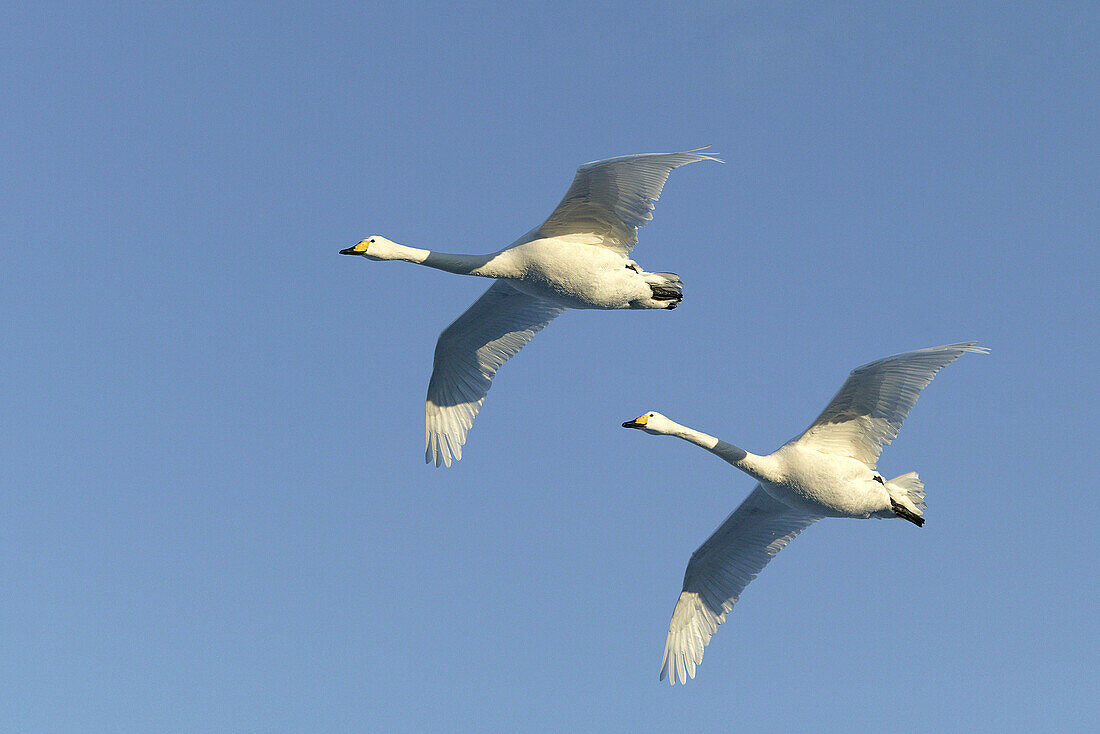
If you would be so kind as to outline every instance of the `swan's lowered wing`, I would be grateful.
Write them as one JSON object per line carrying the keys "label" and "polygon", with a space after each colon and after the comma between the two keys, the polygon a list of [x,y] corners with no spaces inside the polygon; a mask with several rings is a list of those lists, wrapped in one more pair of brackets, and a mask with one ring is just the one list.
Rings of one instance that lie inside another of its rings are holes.
{"label": "swan's lowered wing", "polygon": [[566,309],[558,304],[521,293],[506,282],[498,280],[456,320],[442,332],[437,342],[426,402],[426,462],[450,466],[452,459],[458,460],[469,429],[482,404],[497,370],[531,340],[533,336]]}
{"label": "swan's lowered wing", "polygon": [[874,468],[882,449],[896,438],[901,425],[922,391],[931,381],[937,372],[967,352],[988,353],[987,348],[976,346],[974,342],[963,342],[893,355],[856,368],[823,412],[805,432],[791,442],[814,448],[822,452],[852,457]]}
{"label": "swan's lowered wing", "polygon": [[652,219],[652,210],[671,171],[679,166],[698,161],[721,159],[691,151],[675,153],[624,156],[587,163],[578,168],[571,186],[563,199],[547,220],[532,233],[536,237],[595,234],[601,245],[626,255],[637,243],[636,230]]}
{"label": "swan's lowered wing", "polygon": [[682,684],[694,677],[696,667],[701,661],[705,647],[738,600],[743,590],[775,555],[799,533],[819,518],[799,512],[775,500],[758,484],[754,490],[691,557],[685,573],[683,588],[673,613],[665,648],[660,680],[669,677],[672,685],[678,677]]}

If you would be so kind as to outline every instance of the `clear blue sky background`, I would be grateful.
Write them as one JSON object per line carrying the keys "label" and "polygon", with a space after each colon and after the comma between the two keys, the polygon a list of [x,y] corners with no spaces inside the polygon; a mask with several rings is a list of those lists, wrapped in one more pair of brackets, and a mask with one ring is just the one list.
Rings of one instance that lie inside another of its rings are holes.
{"label": "clear blue sky background", "polygon": [[[1097,447],[1098,13],[1096,3],[260,3],[7,3],[0,49],[0,295],[4,348],[0,358],[0,730],[13,732],[602,731],[1084,730],[1098,719]],[[607,156],[708,145],[728,161],[676,170],[635,254],[645,268],[679,272],[687,298],[676,312],[567,312],[501,371],[459,464],[447,472],[423,465],[423,402],[436,336],[487,284],[401,263],[373,263],[336,254],[370,233],[441,251],[493,252],[542,220],[562,196],[578,164]],[[890,475],[918,469],[928,486],[928,523],[823,521],[799,538],[749,588],[686,688],[657,684],[662,645],[688,556],[751,488],[752,480],[692,446],[618,428],[649,408],[757,451],[769,451],[807,426],[853,367],[892,352],[978,338],[993,354],[964,357],[933,382],[879,466]]]}

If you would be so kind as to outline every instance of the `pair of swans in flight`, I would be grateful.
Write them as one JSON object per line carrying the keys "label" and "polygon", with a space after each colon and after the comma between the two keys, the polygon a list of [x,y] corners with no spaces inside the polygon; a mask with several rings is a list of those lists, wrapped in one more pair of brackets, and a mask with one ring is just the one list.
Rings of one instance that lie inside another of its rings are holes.
{"label": "pair of swans in flight", "polygon": [[[456,273],[496,279],[486,292],[439,336],[426,403],[426,462],[447,465],[461,458],[461,449],[498,369],[566,308],[623,309],[674,309],[682,299],[682,283],[674,273],[645,271],[629,257],[671,171],[682,165],[718,158],[693,151],[625,156],[581,165],[564,198],[547,220],[501,251],[486,255],[445,254],[401,245],[376,235],[340,252],[376,260],[402,260]],[[691,557],[669,628],[660,679],[684,683],[693,676],[707,645],[748,584],[778,552],[806,527],[823,517],[900,518],[923,526],[924,486],[914,471],[886,480],[875,468],[882,448],[892,442],[921,391],[941,369],[968,352],[986,353],[987,349],[965,342],[896,354],[855,369],[827,407],[807,430],[769,455],[756,455],[651,411],[621,425],[655,435],[672,435],[700,446],[757,479],[758,485]]]}

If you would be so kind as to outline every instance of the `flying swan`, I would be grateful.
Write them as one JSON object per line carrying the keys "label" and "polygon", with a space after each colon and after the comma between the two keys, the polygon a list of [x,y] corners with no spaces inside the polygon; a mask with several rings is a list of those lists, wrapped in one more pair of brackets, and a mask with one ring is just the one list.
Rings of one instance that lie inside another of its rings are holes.
{"label": "flying swan", "polygon": [[495,278],[496,282],[438,337],[426,403],[426,462],[449,465],[460,458],[463,444],[498,369],[565,309],[674,309],[682,299],[682,283],[675,273],[645,271],[628,256],[637,242],[636,230],[652,219],[652,210],[672,169],[693,162],[720,159],[694,152],[631,155],[582,164],[561,202],[546,221],[502,250],[486,255],[447,254],[405,246],[375,235],[339,252],[375,260],[402,260],[458,274]]}
{"label": "flying swan", "polygon": [[822,517],[870,518],[901,518],[923,526],[924,486],[914,471],[887,481],[875,467],[883,446],[891,443],[922,390],[940,370],[967,352],[988,353],[972,341],[900,353],[856,368],[826,408],[807,430],[769,455],[756,455],[713,437],[681,425],[654,411],[622,424],[655,435],[672,435],[700,446],[757,479],[757,486],[691,557],[686,570],[682,590],[673,613],[666,642],[660,679],[684,682],[693,677],[707,645],[744,590],[770,560],[800,532]]}

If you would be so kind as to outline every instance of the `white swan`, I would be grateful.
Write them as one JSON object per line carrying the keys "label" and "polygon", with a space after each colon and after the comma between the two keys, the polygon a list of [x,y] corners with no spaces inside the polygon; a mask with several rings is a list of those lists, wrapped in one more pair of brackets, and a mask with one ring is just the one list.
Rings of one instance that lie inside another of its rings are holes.
{"label": "white swan", "polygon": [[403,260],[455,273],[493,278],[497,281],[438,337],[426,403],[426,462],[450,466],[452,459],[459,460],[467,433],[486,396],[496,371],[552,320],[567,308],[621,309],[625,308],[672,309],[682,300],[682,283],[675,273],[646,272],[628,257],[637,241],[636,230],[652,218],[651,212],[671,171],[684,164],[719,158],[690,151],[676,153],[631,155],[581,165],[566,195],[546,221],[501,251],[485,255],[446,254],[400,245],[376,235],[340,252],[376,260]]}
{"label": "white swan", "polygon": [[769,455],[755,455],[708,435],[676,423],[654,411],[621,425],[656,435],[671,435],[698,445],[759,480],[757,487],[693,554],[686,569],[682,591],[672,615],[660,677],[685,683],[702,659],[705,646],[732,609],[747,584],[763,569],[770,559],[804,529],[821,517],[880,518],[900,517],[922,526],[925,488],[914,471],[886,481],[875,467],[883,446],[891,443],[922,389],[928,385],[936,373],[966,352],[988,353],[972,341],[896,354],[855,369],[822,413],[807,430]]}

